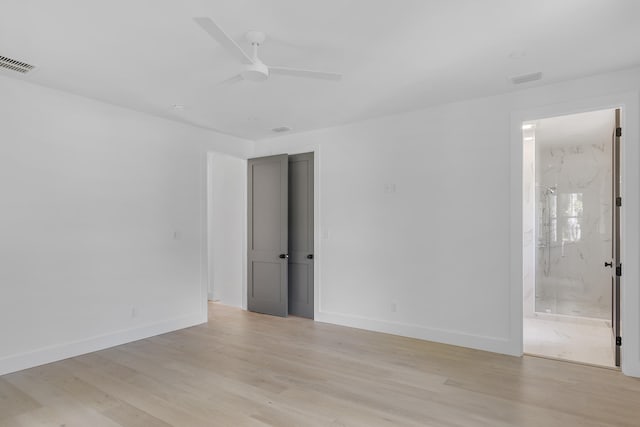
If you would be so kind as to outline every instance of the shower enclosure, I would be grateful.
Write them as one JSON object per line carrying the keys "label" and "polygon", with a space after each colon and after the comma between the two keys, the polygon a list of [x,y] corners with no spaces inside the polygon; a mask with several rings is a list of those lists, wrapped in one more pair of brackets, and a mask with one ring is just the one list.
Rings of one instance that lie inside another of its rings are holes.
{"label": "shower enclosure", "polygon": [[535,146],[535,312],[560,315],[604,319],[611,319],[611,272],[602,263],[611,258],[611,203],[612,197],[611,158],[611,136],[609,128],[608,134],[555,138],[551,133],[536,135]]}
{"label": "shower enclosure", "polygon": [[553,187],[544,187],[539,199],[541,212],[539,216],[540,222],[538,228],[540,231],[538,242],[538,247],[541,251],[540,255],[544,277],[549,277],[551,270],[551,244],[557,240],[557,199],[555,193],[557,188]]}

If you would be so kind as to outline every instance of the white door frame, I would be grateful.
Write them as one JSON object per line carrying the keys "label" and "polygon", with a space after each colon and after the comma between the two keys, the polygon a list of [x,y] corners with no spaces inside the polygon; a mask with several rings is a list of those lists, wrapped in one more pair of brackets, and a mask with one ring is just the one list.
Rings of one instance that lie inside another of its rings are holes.
{"label": "white door frame", "polygon": [[621,369],[626,375],[640,376],[640,272],[639,266],[640,256],[640,157],[639,131],[640,113],[638,92],[627,92],[600,97],[567,102],[512,112],[510,128],[511,153],[510,200],[510,281],[511,285],[510,306],[510,340],[514,345],[513,354],[523,355],[523,151],[522,122],[598,110],[621,108],[623,133],[621,141],[621,171],[622,183],[621,190],[623,202],[621,213],[622,240],[621,259],[623,274],[621,278],[621,322],[623,330],[622,361]]}

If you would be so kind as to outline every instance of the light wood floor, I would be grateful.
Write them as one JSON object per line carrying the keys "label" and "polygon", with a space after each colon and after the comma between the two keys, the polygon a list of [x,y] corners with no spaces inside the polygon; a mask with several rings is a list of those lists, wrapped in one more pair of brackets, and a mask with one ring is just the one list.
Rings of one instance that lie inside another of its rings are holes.
{"label": "light wood floor", "polygon": [[492,426],[640,426],[640,380],[626,377],[617,371],[531,357],[518,358],[314,322],[297,318],[279,318],[250,313],[212,303],[207,324],[0,377],[0,425],[5,426],[246,426]]}

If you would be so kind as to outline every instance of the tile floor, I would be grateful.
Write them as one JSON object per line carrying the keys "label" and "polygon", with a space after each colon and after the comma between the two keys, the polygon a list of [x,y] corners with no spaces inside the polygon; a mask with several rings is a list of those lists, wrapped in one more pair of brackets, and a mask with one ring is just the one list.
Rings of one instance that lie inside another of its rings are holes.
{"label": "tile floor", "polygon": [[577,318],[576,319],[548,316],[550,317],[524,317],[524,351],[528,354],[555,358],[609,367],[614,367],[614,354],[611,340],[612,334],[610,327],[610,322],[602,320],[583,319]]}
{"label": "tile floor", "polygon": [[536,312],[581,317],[601,319],[605,320],[611,318],[611,306],[610,299],[606,301],[588,299],[575,296],[571,299],[559,299],[555,297],[544,298],[536,296]]}

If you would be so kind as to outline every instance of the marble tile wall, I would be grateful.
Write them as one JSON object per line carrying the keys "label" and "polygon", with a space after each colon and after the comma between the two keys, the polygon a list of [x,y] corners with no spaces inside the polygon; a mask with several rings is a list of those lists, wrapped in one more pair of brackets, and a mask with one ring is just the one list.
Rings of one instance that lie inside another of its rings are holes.
{"label": "marble tile wall", "polygon": [[535,182],[536,175],[535,168],[535,152],[534,133],[533,129],[522,130],[524,139],[523,146],[524,161],[523,166],[523,255],[524,259],[523,266],[523,312],[525,317],[533,317],[535,304],[535,260],[536,256],[535,221],[535,203],[536,199],[535,192],[536,187]]}
{"label": "marble tile wall", "polygon": [[611,269],[603,266],[611,257],[611,142],[603,137],[600,142],[584,144],[536,144],[535,228],[535,312],[606,319],[611,316]]}

